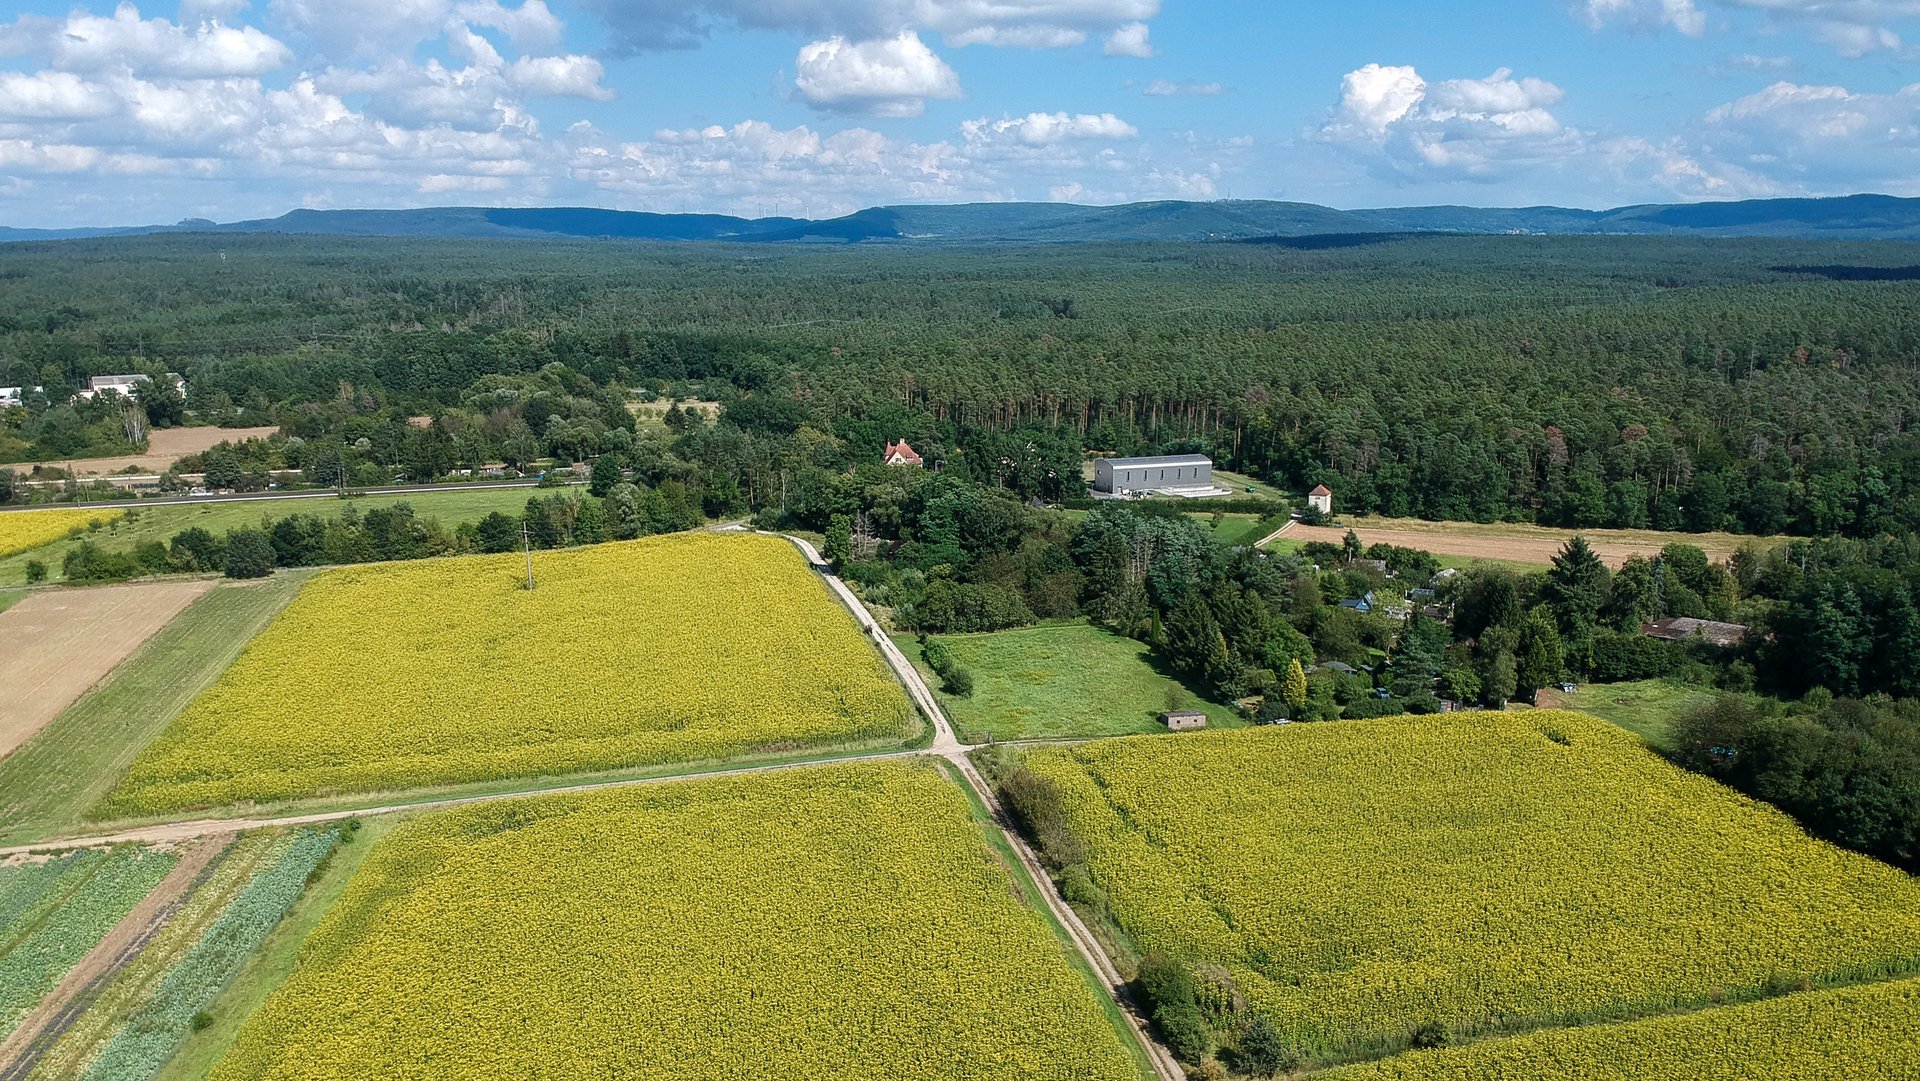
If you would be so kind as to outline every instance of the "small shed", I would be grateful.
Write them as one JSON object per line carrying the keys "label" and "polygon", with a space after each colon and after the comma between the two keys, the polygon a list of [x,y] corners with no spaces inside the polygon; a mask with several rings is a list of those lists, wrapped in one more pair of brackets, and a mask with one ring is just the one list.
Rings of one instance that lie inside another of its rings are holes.
{"label": "small shed", "polygon": [[1332,502],[1333,492],[1323,484],[1315,487],[1308,495],[1308,506],[1321,515],[1330,515],[1332,511]]}
{"label": "small shed", "polygon": [[1207,718],[1204,712],[1188,709],[1163,711],[1160,715],[1160,721],[1171,731],[1183,731],[1203,729],[1207,726]]}

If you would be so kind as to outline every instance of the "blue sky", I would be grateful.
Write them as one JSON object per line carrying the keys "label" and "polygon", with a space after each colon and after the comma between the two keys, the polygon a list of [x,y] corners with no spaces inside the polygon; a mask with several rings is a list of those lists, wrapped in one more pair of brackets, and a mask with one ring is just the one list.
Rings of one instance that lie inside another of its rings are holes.
{"label": "blue sky", "polygon": [[1142,199],[1286,198],[1346,207],[1442,203],[1607,206],[1638,202],[1880,192],[1920,196],[1920,0],[1516,0],[1468,5],[1264,0],[173,0],[158,3],[0,1],[0,225],[68,226],[273,216],[296,207],[579,204],[643,210],[830,215],[881,203],[1027,199],[1106,203]]}

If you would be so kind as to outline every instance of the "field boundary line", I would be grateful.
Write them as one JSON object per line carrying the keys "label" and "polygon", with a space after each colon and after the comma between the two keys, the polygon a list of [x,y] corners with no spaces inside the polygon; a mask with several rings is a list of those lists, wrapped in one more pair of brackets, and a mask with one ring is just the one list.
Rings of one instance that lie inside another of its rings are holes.
{"label": "field boundary line", "polygon": [[758,764],[731,769],[695,771],[478,794],[338,810],[322,811],[274,817],[183,820],[88,836],[53,838],[0,848],[0,860],[15,856],[123,844],[176,842],[214,834],[337,822],[349,819],[419,811],[428,811],[507,800],[556,796],[710,778],[728,777],[864,761],[900,760],[928,753],[921,748],[890,751],[857,752],[844,756]]}

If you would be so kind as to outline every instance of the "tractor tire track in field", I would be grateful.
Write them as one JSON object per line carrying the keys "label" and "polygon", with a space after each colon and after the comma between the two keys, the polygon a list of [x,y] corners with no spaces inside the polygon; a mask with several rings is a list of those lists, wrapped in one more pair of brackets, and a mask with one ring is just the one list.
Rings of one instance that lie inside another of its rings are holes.
{"label": "tractor tire track in field", "polygon": [[86,1009],[88,992],[100,986],[135,958],[181,907],[206,869],[235,839],[230,832],[199,835],[191,841],[175,867],[49,991],[0,1046],[0,1081],[19,1081],[27,1076],[45,1053]]}

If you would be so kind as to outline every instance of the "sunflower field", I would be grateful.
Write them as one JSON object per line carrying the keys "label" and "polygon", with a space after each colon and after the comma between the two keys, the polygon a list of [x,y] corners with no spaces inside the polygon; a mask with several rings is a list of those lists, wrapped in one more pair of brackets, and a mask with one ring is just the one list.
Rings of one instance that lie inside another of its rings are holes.
{"label": "sunflower field", "polygon": [[1920,973],[1920,883],[1887,866],[1808,838],[1788,817],[1657,759],[1630,734],[1584,715],[1541,711],[1408,717],[1111,741],[1027,753],[1026,767],[1052,783],[1115,921],[1141,946],[1224,976],[1206,983],[1223,1015],[1241,1006],[1266,1017],[1308,1062],[1352,1061],[1405,1049],[1420,1028],[1461,1036],[1634,1017],[1750,998],[1781,989],[1868,981]]}
{"label": "sunflower field", "polygon": [[37,510],[0,514],[0,558],[28,551],[64,538],[75,529],[81,529],[104,516],[99,512],[82,510]]}
{"label": "sunflower field", "polygon": [[537,589],[525,590],[521,556],[485,556],[354,567],[321,573],[247,648],[232,667],[142,753],[100,810],[103,815],[159,813],[238,802],[439,786],[500,778],[561,775],[857,743],[904,743],[919,731],[905,694],[852,619],[786,541],[759,535],[681,534],[535,555]]}
{"label": "sunflower field", "polygon": [[1796,994],[1764,1001],[1619,1024],[1544,1031],[1457,1048],[1411,1053],[1368,1065],[1344,1068],[1316,1076],[1316,1081],[1645,1081],[1656,1078],[1684,1078],[1688,1081],[1750,1081],[1759,1077],[1800,1081],[1910,1081],[1920,1069],[1920,981],[1907,980],[1869,986]]}
{"label": "sunflower field", "polygon": [[272,1081],[425,1076],[450,1081],[536,1076],[549,1081],[636,1076],[661,1081],[743,1078],[1139,1081],[1143,1066],[1048,923],[1020,900],[960,789],[928,761],[816,767],[493,803],[421,817],[381,840],[304,946],[293,974],[246,1023],[213,1074],[216,1081]]}

